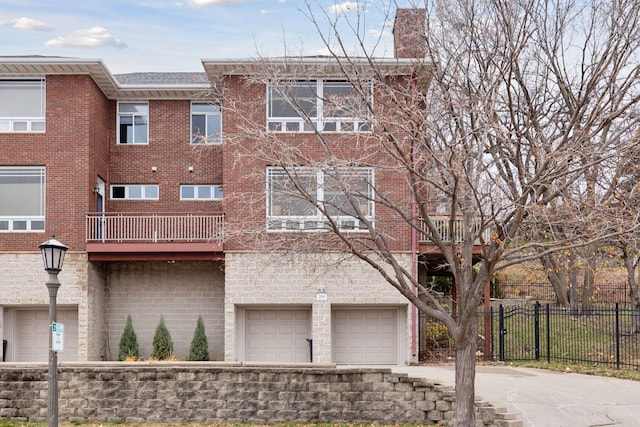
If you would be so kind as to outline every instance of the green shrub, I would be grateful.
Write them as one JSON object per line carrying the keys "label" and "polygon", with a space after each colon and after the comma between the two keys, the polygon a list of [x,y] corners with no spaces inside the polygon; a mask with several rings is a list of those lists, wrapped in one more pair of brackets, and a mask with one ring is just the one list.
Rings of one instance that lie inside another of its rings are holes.
{"label": "green shrub", "polygon": [[193,338],[190,345],[188,358],[186,359],[189,361],[209,361],[208,343],[207,338],[205,333],[205,329],[203,320],[201,316],[199,316]]}
{"label": "green shrub", "polygon": [[129,314],[126,319],[125,327],[119,341],[119,350],[118,359],[119,361],[132,360],[137,360],[139,356],[139,347],[136,334],[133,327],[131,315]]}
{"label": "green shrub", "polygon": [[171,358],[173,353],[173,343],[169,331],[165,325],[164,319],[161,315],[160,321],[155,331],[152,344],[153,349],[152,350],[151,358],[157,360],[166,360]]}

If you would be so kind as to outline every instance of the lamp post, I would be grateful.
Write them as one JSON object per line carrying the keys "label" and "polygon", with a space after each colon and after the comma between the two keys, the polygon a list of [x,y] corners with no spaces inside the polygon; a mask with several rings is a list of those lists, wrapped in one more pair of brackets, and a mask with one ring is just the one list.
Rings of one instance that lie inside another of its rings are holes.
{"label": "lamp post", "polygon": [[56,301],[57,293],[60,283],[57,277],[62,268],[64,257],[68,247],[55,239],[55,234],[50,240],[39,245],[43,256],[44,268],[49,275],[48,281],[46,283],[49,295],[49,342],[48,387],[48,427],[58,427],[58,392],[57,369],[57,354],[53,349],[53,343],[52,326],[57,320],[57,305]]}

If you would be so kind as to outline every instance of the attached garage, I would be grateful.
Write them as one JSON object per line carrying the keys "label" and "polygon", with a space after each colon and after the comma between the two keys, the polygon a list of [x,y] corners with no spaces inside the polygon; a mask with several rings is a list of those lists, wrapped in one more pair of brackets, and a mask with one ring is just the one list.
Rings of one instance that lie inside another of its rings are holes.
{"label": "attached garage", "polygon": [[304,308],[297,309],[244,309],[245,333],[245,360],[259,362],[310,362],[309,342],[306,340],[311,338],[311,310]]}
{"label": "attached garage", "polygon": [[[48,309],[15,309],[14,344],[14,351],[13,360],[19,362],[48,362],[49,336],[50,330]],[[58,353],[58,361],[78,361],[78,314],[77,309],[57,309],[57,322],[64,324],[64,351]]]}
{"label": "attached garage", "polygon": [[394,308],[337,308],[332,311],[332,331],[333,361],[337,364],[398,364],[398,309]]}

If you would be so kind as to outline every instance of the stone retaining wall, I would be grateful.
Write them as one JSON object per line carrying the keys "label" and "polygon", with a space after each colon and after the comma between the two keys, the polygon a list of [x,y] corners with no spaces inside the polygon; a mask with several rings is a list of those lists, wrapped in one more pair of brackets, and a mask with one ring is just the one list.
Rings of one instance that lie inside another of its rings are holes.
{"label": "stone retaining wall", "polygon": [[[185,421],[270,423],[287,422],[337,422],[391,424],[452,424],[454,394],[451,388],[402,374],[392,373],[390,369],[337,369],[333,367],[301,366],[248,366],[214,363],[102,363],[98,364],[63,364],[59,370],[59,416],[61,420],[87,420],[141,422],[181,422]],[[42,365],[0,364],[0,418],[28,420],[40,420],[47,418],[47,367]],[[522,426],[515,417],[484,402],[477,401],[478,426]]]}

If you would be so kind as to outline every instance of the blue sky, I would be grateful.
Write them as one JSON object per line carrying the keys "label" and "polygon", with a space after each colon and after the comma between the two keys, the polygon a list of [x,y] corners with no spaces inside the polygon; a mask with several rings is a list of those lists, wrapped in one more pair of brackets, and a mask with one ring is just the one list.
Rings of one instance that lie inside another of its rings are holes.
{"label": "blue sky", "polygon": [[[306,2],[301,0],[86,0],[0,0],[0,56],[37,55],[102,59],[111,72],[118,73],[149,71],[202,71],[200,59],[205,58],[248,58],[260,56],[283,56],[286,50],[289,54],[315,55],[326,54],[326,48],[310,20],[302,11],[306,9]],[[374,55],[379,56],[392,56],[392,39],[390,21],[393,17],[396,3],[389,9],[388,0],[333,1],[309,0],[319,22],[324,23],[325,15],[339,18],[340,22],[360,23],[359,30],[371,51],[376,44]],[[347,47],[355,53],[355,38],[347,37]],[[399,5],[406,7],[410,1],[398,0]]]}

